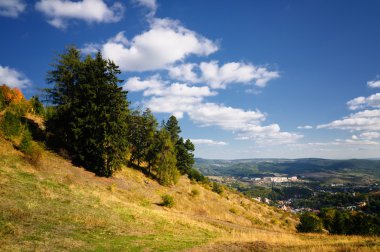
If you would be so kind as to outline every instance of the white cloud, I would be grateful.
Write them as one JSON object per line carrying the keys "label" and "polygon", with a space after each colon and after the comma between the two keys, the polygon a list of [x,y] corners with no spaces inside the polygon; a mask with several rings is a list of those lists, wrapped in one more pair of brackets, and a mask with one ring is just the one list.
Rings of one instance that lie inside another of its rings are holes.
{"label": "white cloud", "polygon": [[156,75],[141,81],[140,77],[133,77],[127,80],[124,89],[131,91],[143,91],[143,95],[150,98],[144,101],[144,105],[149,108],[154,112],[165,113],[169,113],[174,115],[179,118],[183,117],[185,113],[189,116],[191,120],[202,127],[211,126],[215,126],[235,133],[238,139],[252,139],[256,141],[278,143],[293,142],[302,137],[301,135],[281,131],[279,125],[273,124],[266,126],[261,125],[266,118],[265,114],[257,110],[253,111],[230,107],[213,103],[205,103],[204,98],[216,95],[217,93],[210,90],[208,86],[190,86],[187,84],[163,82],[158,75]]}
{"label": "white cloud", "polygon": [[197,65],[198,64],[191,63],[188,63],[184,64],[180,64],[176,66],[172,66],[168,68],[168,72],[170,77],[177,80],[184,81],[192,83],[195,83],[200,82],[200,81],[197,75],[193,70]]}
{"label": "white cloud", "polygon": [[16,18],[23,12],[25,11],[26,7],[26,5],[23,0],[1,0],[0,3],[0,16]]}
{"label": "white cloud", "polygon": [[368,87],[373,88],[379,88],[380,86],[380,80],[375,80],[371,81],[368,81],[367,83]]}
{"label": "white cloud", "polygon": [[128,45],[122,42],[118,42],[113,39],[102,45],[102,51],[104,56],[114,61],[124,71],[145,71],[165,69],[176,62],[180,61],[191,55],[206,56],[216,51],[218,48],[216,44],[210,40],[180,25],[178,21],[167,19],[156,19],[151,20],[150,29],[134,37]]}
{"label": "white cloud", "polygon": [[242,109],[234,108],[216,104],[214,103],[206,103],[200,105],[197,109],[189,112],[189,115],[191,119],[202,126],[217,126],[223,129],[228,130],[239,130],[244,128],[248,125],[256,125],[265,119],[265,115],[259,111],[246,111]]}
{"label": "white cloud", "polygon": [[319,125],[317,127],[318,129],[322,128],[337,129],[357,131],[380,131],[380,109],[376,109],[374,110],[366,110],[355,113],[343,118],[339,120],[336,120],[327,124]]}
{"label": "white cloud", "polygon": [[228,145],[228,143],[221,141],[216,141],[209,139],[190,139],[192,143],[196,144],[197,145],[201,145],[218,146],[223,146]]}
{"label": "white cloud", "polygon": [[263,67],[258,67],[248,64],[237,62],[233,62],[227,63],[221,66],[220,67],[218,61],[212,61],[210,62],[202,62],[199,67],[202,73],[202,80],[206,82],[213,88],[225,88],[228,84],[233,83],[247,83],[254,82],[256,86],[263,87],[266,85],[269,80],[279,77],[279,73],[274,71],[269,71]]}
{"label": "white cloud", "polygon": [[205,86],[197,87],[199,86],[188,86],[187,84],[175,83],[169,83],[162,80],[159,75],[155,75],[142,81],[139,77],[133,77],[128,79],[123,87],[125,90],[132,91],[143,91],[143,96],[150,97],[148,100],[144,101],[146,107],[148,107],[154,112],[160,112],[174,114],[177,118],[182,118],[184,113],[191,111],[201,104],[205,96],[206,97],[216,95],[216,92],[210,91],[209,87]]}
{"label": "white cloud", "polygon": [[297,129],[313,129],[313,126],[309,125],[306,125],[302,126],[298,126]]}
{"label": "white cloud", "polygon": [[380,93],[376,93],[368,97],[358,97],[347,102],[349,109],[353,110],[362,109],[366,107],[380,108]]}
{"label": "white cloud", "polygon": [[380,132],[364,132],[359,135],[352,135],[351,139],[356,140],[362,139],[367,140],[377,139],[380,138]]}
{"label": "white cloud", "polygon": [[31,81],[27,78],[21,73],[14,69],[7,67],[0,66],[0,84],[5,84],[11,87],[25,88],[31,84]]}
{"label": "white cloud", "polygon": [[158,89],[163,88],[164,85],[157,74],[145,80],[141,80],[140,77],[133,77],[128,79],[122,88],[128,91],[136,92],[137,91],[142,91],[148,89]]}
{"label": "white cloud", "polygon": [[158,6],[156,0],[135,0],[136,3],[141,6],[145,7],[149,9],[149,12],[148,17],[153,17],[155,14]]}
{"label": "white cloud", "polygon": [[41,0],[36,3],[35,8],[39,11],[43,13],[49,18],[48,22],[53,26],[63,29],[67,27],[68,23],[68,20],[73,19],[81,20],[85,21],[89,23],[111,23],[120,21],[123,16],[124,8],[122,4],[116,1],[112,6],[108,6],[103,0],[84,0],[80,1],[60,0]]}
{"label": "white cloud", "polygon": [[[182,64],[175,66],[173,66],[168,69],[170,77],[174,79],[191,82],[192,83],[207,83],[210,87],[215,89],[220,88],[225,89],[229,83],[241,83],[245,84],[252,83],[259,87],[265,87],[268,81],[280,77],[279,73],[275,71],[271,71],[264,67],[258,67],[253,65],[240,62],[232,62],[226,63],[220,66],[218,61],[212,61],[210,62],[203,62],[198,65],[196,64]],[[199,76],[193,71],[196,69],[200,71]]]}
{"label": "white cloud", "polygon": [[273,124],[266,126],[261,126],[262,122],[266,119],[266,115],[258,111],[253,111],[249,110],[247,111],[237,108],[228,107],[223,105],[219,105],[214,103],[205,103],[188,113],[191,119],[202,126],[217,126],[225,130],[231,130],[237,134],[237,139],[244,140],[255,140],[256,142],[275,143],[287,143],[294,142],[302,137],[302,135],[286,132],[282,132],[278,124]]}
{"label": "white cloud", "polygon": [[81,53],[85,54],[85,55],[97,53],[99,50],[100,52],[101,45],[94,43],[88,43],[84,44],[83,48],[80,49]]}

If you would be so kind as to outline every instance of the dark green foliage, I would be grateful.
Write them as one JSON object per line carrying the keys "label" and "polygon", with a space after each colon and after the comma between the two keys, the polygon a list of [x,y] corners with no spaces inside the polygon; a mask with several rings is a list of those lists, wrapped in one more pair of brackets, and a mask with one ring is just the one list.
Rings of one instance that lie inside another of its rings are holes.
{"label": "dark green foliage", "polygon": [[318,233],[322,232],[323,228],[322,220],[317,216],[315,214],[308,212],[304,212],[300,217],[300,222],[297,226],[297,231],[307,233]]}
{"label": "dark green foliage", "polygon": [[149,109],[147,109],[141,114],[139,110],[133,111],[129,118],[128,136],[131,146],[131,162],[137,162],[138,167],[142,161],[147,161],[149,169],[151,168],[151,164],[156,156],[151,153],[153,148],[155,135],[157,128],[157,124],[156,120]]}
{"label": "dark green foliage", "polygon": [[175,143],[176,156],[177,162],[177,167],[181,174],[188,174],[190,171],[194,163],[194,146],[192,142],[188,139],[186,141],[178,135],[182,132],[181,131],[179,124],[175,116],[173,114],[164,125],[165,129],[169,132],[172,142]]}
{"label": "dark green foliage", "polygon": [[23,128],[20,116],[12,112],[8,111],[6,111],[1,121],[1,129],[4,135],[7,139],[11,139],[20,135],[22,131]]}
{"label": "dark green foliage", "polygon": [[323,220],[324,227],[332,234],[360,235],[380,235],[380,219],[379,215],[372,215],[354,211],[344,211],[336,209],[331,208],[327,209],[323,209],[319,217]]}
{"label": "dark green foliage", "polygon": [[219,183],[215,182],[213,182],[212,185],[212,191],[216,193],[221,194],[223,193],[223,188]]}
{"label": "dark green foliage", "polygon": [[168,132],[173,143],[177,143],[177,142],[179,139],[179,135],[181,132],[181,130],[178,121],[174,115],[173,115],[169,117],[168,121],[164,125],[167,131]]}
{"label": "dark green foliage", "polygon": [[45,114],[45,110],[43,104],[42,104],[37,96],[33,96],[29,101],[31,105],[33,112],[34,113],[37,115],[43,116]]}
{"label": "dark green foliage", "polygon": [[203,183],[208,182],[208,179],[202,174],[197,170],[193,168],[191,169],[190,170],[188,174],[189,179],[192,181],[200,182]]}
{"label": "dark green foliage", "polygon": [[89,56],[83,61],[80,57],[80,52],[76,48],[70,47],[64,54],[60,55],[57,63],[53,65],[54,69],[48,73],[48,81],[55,86],[46,90],[51,102],[56,106],[53,112],[49,112],[47,119],[47,128],[54,140],[55,145],[65,148],[78,164],[82,165],[102,176],[111,176],[115,170],[119,168],[125,157],[127,146],[127,139],[121,136],[127,136],[127,128],[128,104],[126,100],[126,93],[118,85],[121,81],[116,77],[121,72],[113,62],[103,59],[99,52],[94,58]]}
{"label": "dark green foliage", "polygon": [[193,166],[194,162],[194,156],[193,152],[194,150],[194,146],[192,142],[188,139],[184,142],[184,141],[182,137],[177,141],[176,145],[176,149],[177,167],[181,174],[189,174]]}
{"label": "dark green foliage", "polygon": [[168,195],[162,195],[161,197],[162,201],[163,202],[159,204],[162,206],[164,206],[170,208],[174,206],[174,198],[172,196]]}

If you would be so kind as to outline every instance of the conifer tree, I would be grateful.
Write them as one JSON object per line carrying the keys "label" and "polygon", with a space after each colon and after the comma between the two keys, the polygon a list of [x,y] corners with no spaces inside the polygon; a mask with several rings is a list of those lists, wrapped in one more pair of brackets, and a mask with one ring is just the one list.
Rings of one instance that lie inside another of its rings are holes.
{"label": "conifer tree", "polygon": [[76,162],[102,176],[111,176],[114,171],[119,168],[124,159],[128,143],[125,137],[120,136],[127,136],[127,128],[128,104],[126,100],[126,94],[118,84],[122,82],[116,77],[121,72],[112,61],[103,59],[100,51],[94,58],[87,56],[85,60],[81,60],[79,50],[71,46],[65,53],[61,55],[57,63],[53,65],[54,69],[48,73],[48,81],[55,86],[46,90],[49,98],[56,108],[53,116],[47,119],[48,128],[63,147],[67,149]]}
{"label": "conifer tree", "polygon": [[166,129],[170,135],[172,141],[175,145],[177,163],[177,167],[179,171],[183,174],[189,174],[192,167],[194,163],[194,157],[193,153],[194,149],[194,146],[188,138],[186,141],[179,135],[181,133],[181,129],[177,120],[173,114],[164,125]]}

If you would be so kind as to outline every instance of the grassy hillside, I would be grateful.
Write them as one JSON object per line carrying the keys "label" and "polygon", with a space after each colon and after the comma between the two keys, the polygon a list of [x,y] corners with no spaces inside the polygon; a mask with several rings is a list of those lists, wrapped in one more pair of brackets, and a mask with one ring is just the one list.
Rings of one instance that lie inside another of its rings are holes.
{"label": "grassy hillside", "polygon": [[[13,148],[12,144],[0,138],[0,251],[105,251],[179,251],[183,250],[198,251],[251,251],[269,249],[276,251],[290,250],[299,251],[368,251],[380,249],[380,239],[374,238],[330,236],[324,235],[302,235],[295,233],[296,217],[286,213],[252,201],[232,192],[225,192],[219,195],[197,184],[193,184],[183,176],[177,185],[172,187],[163,187],[136,170],[125,168],[111,178],[97,177],[81,168],[75,167],[68,161],[52,153],[45,151],[40,165],[36,168],[25,161],[22,153]],[[159,205],[162,194],[168,194],[174,197],[175,204],[174,208],[166,208]]]}

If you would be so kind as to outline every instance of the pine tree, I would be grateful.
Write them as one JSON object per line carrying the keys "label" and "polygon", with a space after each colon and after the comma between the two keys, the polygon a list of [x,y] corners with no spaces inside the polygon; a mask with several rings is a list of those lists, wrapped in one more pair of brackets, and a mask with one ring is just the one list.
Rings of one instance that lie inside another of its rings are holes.
{"label": "pine tree", "polygon": [[148,161],[148,167],[150,170],[150,158],[153,158],[149,154],[150,148],[151,150],[154,143],[155,132],[157,131],[157,122],[150,110],[148,108],[142,113],[138,110],[133,111],[130,117],[129,124],[128,138],[130,139],[131,147],[131,162],[136,162],[139,167],[142,161]]}
{"label": "pine tree", "polygon": [[177,163],[177,167],[181,174],[189,174],[192,167],[194,163],[194,157],[193,153],[194,149],[194,146],[188,138],[186,141],[179,135],[181,133],[181,129],[177,120],[173,114],[164,125],[166,129],[170,135],[172,141],[175,145]]}
{"label": "pine tree", "polygon": [[177,143],[177,142],[179,139],[179,135],[181,132],[181,130],[178,121],[174,115],[171,115],[168,120],[165,124],[165,127],[167,131],[170,135],[171,139],[173,143]]}
{"label": "pine tree", "polygon": [[128,104],[126,100],[126,94],[118,84],[122,82],[116,77],[121,72],[112,61],[103,59],[100,52],[93,58],[88,56],[85,60],[81,60],[79,51],[71,46],[59,59],[57,64],[53,65],[55,69],[48,73],[48,81],[54,84],[53,88],[47,90],[50,101],[57,107],[54,115],[47,120],[48,128],[73,157],[76,162],[102,176],[111,176],[115,170],[119,168],[124,159],[128,144],[126,139],[127,131]]}

